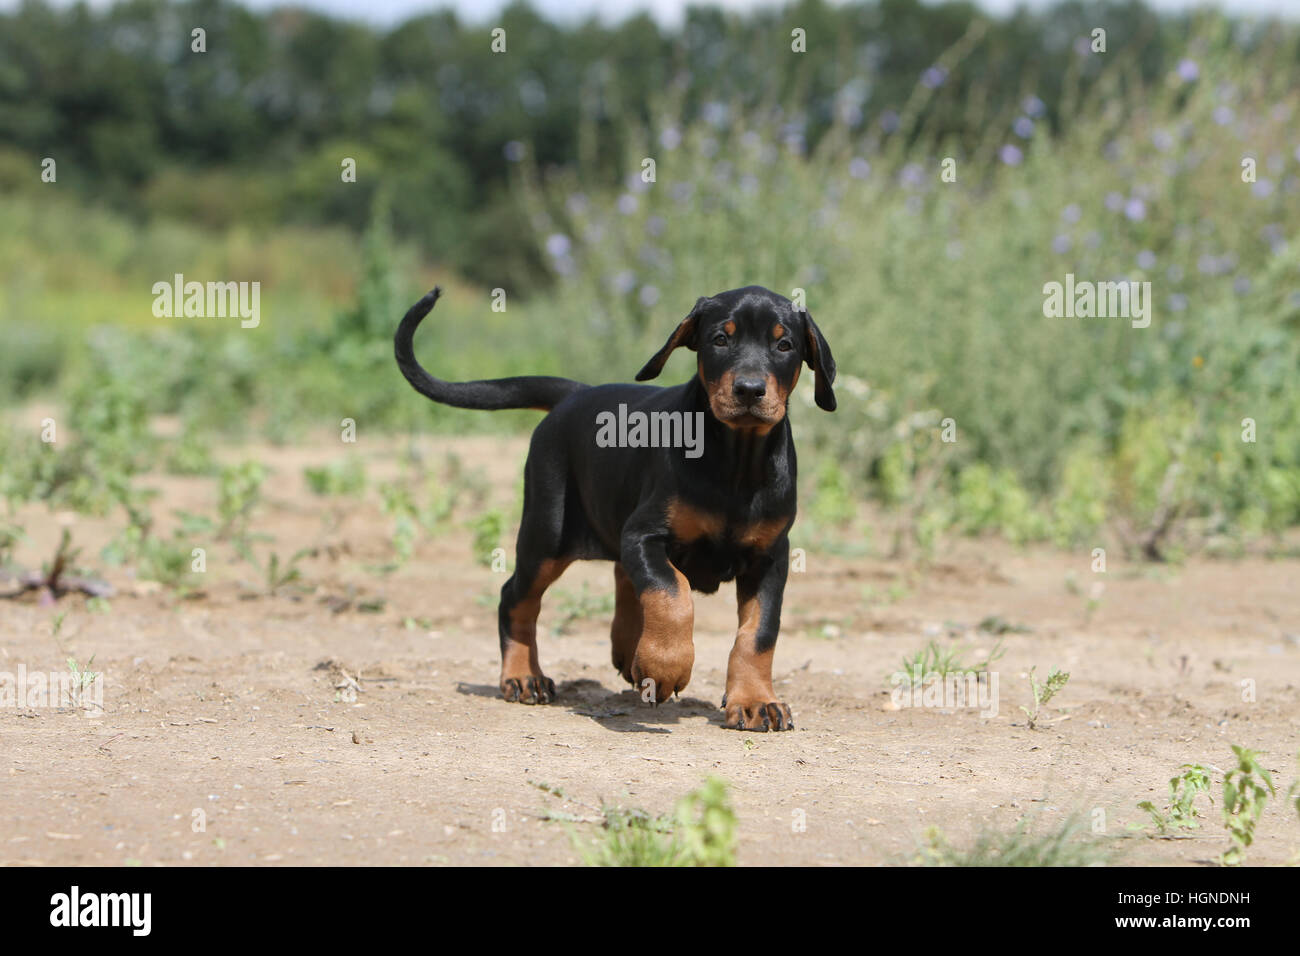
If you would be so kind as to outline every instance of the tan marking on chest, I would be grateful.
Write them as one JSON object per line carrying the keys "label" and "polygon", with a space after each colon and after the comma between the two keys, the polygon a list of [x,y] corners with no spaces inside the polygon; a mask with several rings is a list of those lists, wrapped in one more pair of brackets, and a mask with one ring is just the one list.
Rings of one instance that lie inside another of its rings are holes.
{"label": "tan marking on chest", "polygon": [[760,551],[767,551],[782,533],[791,525],[792,521],[791,517],[779,517],[755,522],[737,529],[736,538],[743,546],[756,549]]}
{"label": "tan marking on chest", "polygon": [[676,539],[688,544],[703,537],[720,537],[725,526],[725,519],[720,515],[704,511],[674,498],[670,500],[667,511],[668,527]]}
{"label": "tan marking on chest", "polygon": [[780,517],[762,520],[742,525],[729,525],[723,515],[707,512],[674,498],[670,500],[667,511],[668,526],[675,539],[684,543],[691,543],[702,538],[720,539],[728,535],[742,546],[766,552],[777,539],[792,523],[791,517]]}

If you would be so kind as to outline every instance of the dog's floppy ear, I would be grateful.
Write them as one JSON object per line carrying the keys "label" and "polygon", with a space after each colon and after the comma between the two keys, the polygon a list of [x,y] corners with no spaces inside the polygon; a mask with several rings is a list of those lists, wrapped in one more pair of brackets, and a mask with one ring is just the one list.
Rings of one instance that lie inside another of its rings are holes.
{"label": "dog's floppy ear", "polygon": [[665,344],[645,365],[635,376],[636,381],[643,381],[655,378],[660,374],[670,354],[680,346],[685,346],[693,350],[697,349],[696,341],[697,323],[709,300],[707,297],[701,297],[690,312],[669,337]]}
{"label": "dog's floppy ear", "polygon": [[815,372],[815,399],[817,406],[827,411],[835,411],[837,404],[832,387],[836,372],[836,366],[830,347],[808,311],[804,310],[807,344],[806,363]]}

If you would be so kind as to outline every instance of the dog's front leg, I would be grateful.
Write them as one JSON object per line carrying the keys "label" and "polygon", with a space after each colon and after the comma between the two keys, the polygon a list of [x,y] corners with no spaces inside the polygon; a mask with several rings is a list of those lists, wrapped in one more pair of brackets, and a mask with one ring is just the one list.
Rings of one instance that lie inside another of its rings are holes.
{"label": "dog's front leg", "polygon": [[666,549],[667,533],[657,530],[647,533],[625,532],[622,543],[621,564],[636,593],[641,611],[641,630],[631,662],[631,675],[634,686],[648,702],[658,703],[683,690],[689,681],[694,659],[693,633],[693,604],[688,580],[669,560]]}
{"label": "dog's front leg", "polygon": [[737,578],[738,632],[729,660],[723,705],[725,712],[725,726],[732,729],[763,730],[793,730],[794,726],[789,706],[777,699],[772,683],[772,662],[780,625],[780,614],[788,570],[789,547],[788,538],[783,535],[764,559],[753,568]]}

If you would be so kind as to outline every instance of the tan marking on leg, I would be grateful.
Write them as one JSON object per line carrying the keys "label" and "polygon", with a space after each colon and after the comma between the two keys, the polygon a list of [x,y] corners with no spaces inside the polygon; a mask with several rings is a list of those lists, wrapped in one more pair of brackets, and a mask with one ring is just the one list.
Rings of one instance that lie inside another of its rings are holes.
{"label": "tan marking on leg", "polygon": [[[632,665],[633,686],[643,695],[647,689],[652,690],[651,699],[657,704],[688,686],[694,659],[693,632],[693,602],[688,579],[673,566],[676,583],[676,593],[666,590],[650,590],[639,595],[643,623]],[[649,689],[643,682],[648,679],[654,682]]]}
{"label": "tan marking on leg", "polygon": [[643,625],[641,605],[634,588],[621,563],[614,563],[615,587],[615,612],[611,627],[611,652],[613,665],[628,682],[632,684],[632,664]]}
{"label": "tan marking on leg", "polygon": [[517,602],[510,612],[510,634],[502,653],[501,686],[503,694],[510,694],[506,681],[519,680],[521,692],[520,699],[526,702],[537,702],[529,690],[528,679],[532,678],[547,681],[540,667],[536,642],[536,625],[543,593],[563,572],[573,562],[569,559],[549,559],[542,562],[528,594]]}
{"label": "tan marking on leg", "polygon": [[736,639],[729,657],[724,704],[726,726],[738,729],[767,730],[794,729],[789,707],[778,700],[772,684],[772,666],[774,647],[759,652],[756,641],[762,610],[757,595],[738,599],[738,629]]}

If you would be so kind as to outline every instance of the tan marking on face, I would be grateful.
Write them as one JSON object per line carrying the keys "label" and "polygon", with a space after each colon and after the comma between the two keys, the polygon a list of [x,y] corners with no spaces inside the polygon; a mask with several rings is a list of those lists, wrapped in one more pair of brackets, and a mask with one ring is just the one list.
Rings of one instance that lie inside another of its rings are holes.
{"label": "tan marking on face", "polygon": [[726,522],[722,516],[706,512],[673,498],[669,502],[667,509],[668,527],[676,539],[684,543],[689,543],[704,537],[720,537]]}
{"label": "tan marking on face", "polygon": [[693,604],[688,580],[678,569],[671,566],[675,577],[676,590],[648,590],[639,596],[642,618],[642,626],[631,669],[634,688],[641,694],[647,688],[642,684],[647,679],[653,681],[654,702],[662,702],[686,687],[690,678],[694,660],[693,631]]}
{"label": "tan marking on face", "polygon": [[[705,387],[713,415],[721,422],[734,430],[752,430],[760,435],[765,435],[785,416],[788,391],[782,391],[778,386],[774,375],[769,374],[766,379],[766,389],[764,398],[757,406],[747,407],[737,402],[734,393],[735,372],[729,369],[720,376],[718,380],[711,382],[704,378],[701,360],[698,364],[700,378]],[[753,421],[734,421],[741,416],[752,416]]]}
{"label": "tan marking on face", "polygon": [[737,327],[735,321],[729,320],[722,326],[727,335],[734,335]]}
{"label": "tan marking on face", "polygon": [[766,552],[779,537],[792,523],[792,517],[779,517],[757,521],[740,529],[736,536],[741,545]]}
{"label": "tan marking on face", "polygon": [[786,330],[784,326],[778,323],[772,329],[772,338],[775,340],[779,340],[786,334]]}

